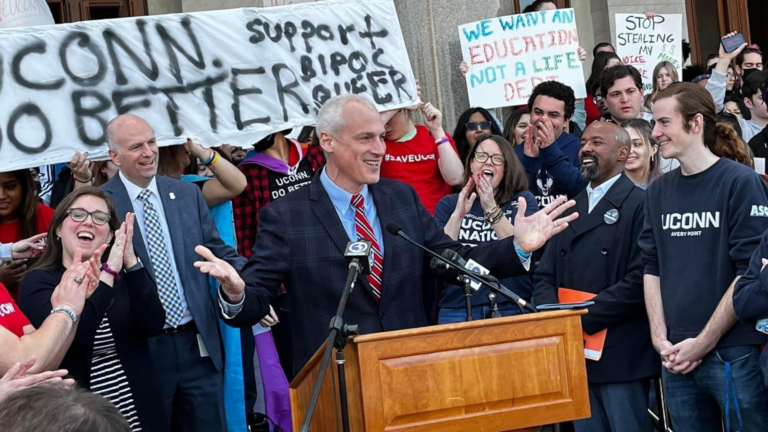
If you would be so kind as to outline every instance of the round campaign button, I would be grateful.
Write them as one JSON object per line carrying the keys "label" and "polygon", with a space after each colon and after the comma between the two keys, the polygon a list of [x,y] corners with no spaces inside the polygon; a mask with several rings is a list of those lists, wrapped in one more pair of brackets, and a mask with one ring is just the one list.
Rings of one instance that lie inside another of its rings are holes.
{"label": "round campaign button", "polygon": [[607,211],[604,216],[604,220],[606,224],[613,224],[617,222],[619,218],[619,214],[618,210],[614,209],[610,209],[612,210]]}

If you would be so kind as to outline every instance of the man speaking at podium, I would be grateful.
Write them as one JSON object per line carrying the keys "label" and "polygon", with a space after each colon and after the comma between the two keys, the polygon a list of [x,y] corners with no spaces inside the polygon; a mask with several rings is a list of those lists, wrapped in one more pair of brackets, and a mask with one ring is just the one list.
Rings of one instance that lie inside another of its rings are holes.
{"label": "man speaking at podium", "polygon": [[270,302],[285,285],[292,314],[293,376],[303,367],[328,336],[330,322],[335,313],[347,276],[344,252],[348,242],[363,239],[370,241],[374,250],[371,274],[359,278],[348,300],[344,317],[346,324],[358,324],[360,334],[419,327],[427,324],[422,305],[422,276],[425,266],[424,252],[386,230],[387,224],[395,224],[410,238],[440,253],[447,248],[482,264],[499,278],[523,274],[530,269],[530,255],[554,235],[564,230],[578,215],[574,213],[566,218],[556,218],[575,203],[570,202],[560,206],[562,199],[529,217],[524,217],[526,202],[521,200],[513,237],[473,248],[451,240],[435,222],[420,202],[415,190],[407,184],[380,178],[380,166],[386,152],[384,140],[385,127],[374,105],[360,96],[342,95],[328,100],[318,114],[316,134],[327,157],[327,166],[315,175],[310,185],[264,208],[260,214],[258,231],[252,257],[240,273],[248,286],[256,288],[261,314],[268,315]]}

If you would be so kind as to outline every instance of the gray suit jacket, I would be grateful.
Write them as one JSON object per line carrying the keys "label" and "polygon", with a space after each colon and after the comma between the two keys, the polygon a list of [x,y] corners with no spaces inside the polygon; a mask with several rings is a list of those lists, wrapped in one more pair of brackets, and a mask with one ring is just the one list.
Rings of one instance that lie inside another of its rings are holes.
{"label": "gray suit jacket", "polygon": [[[221,369],[223,365],[222,342],[220,336],[217,319],[221,311],[209,289],[208,277],[193,266],[194,262],[202,259],[193,249],[198,245],[203,245],[212,251],[215,256],[230,263],[239,272],[247,260],[238,255],[235,249],[225,244],[221,239],[199,187],[193,184],[157,175],[156,182],[166,217],[174,252],[174,257],[184,290],[187,305],[192,314],[195,324],[217,369]],[[126,189],[120,177],[116,176],[101,187],[112,199],[122,219],[127,212],[135,212]],[[256,324],[263,316],[257,317],[256,293],[246,293],[244,306],[240,313],[230,320],[221,315],[227,324],[236,327],[249,327]],[[133,242],[136,253],[154,279],[154,273],[147,249],[136,220]],[[175,198],[171,199],[171,193]]]}

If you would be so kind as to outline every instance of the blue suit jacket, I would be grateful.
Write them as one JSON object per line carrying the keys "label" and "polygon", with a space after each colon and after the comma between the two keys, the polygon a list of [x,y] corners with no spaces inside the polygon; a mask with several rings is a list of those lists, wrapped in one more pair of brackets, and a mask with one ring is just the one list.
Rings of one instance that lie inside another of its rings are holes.
{"label": "blue suit jacket", "polygon": [[[193,249],[198,245],[203,245],[212,251],[215,256],[228,262],[239,271],[246,260],[239,256],[235,249],[225,244],[220,238],[204,198],[198,186],[193,184],[157,175],[156,182],[166,217],[174,252],[174,257],[184,290],[188,308],[191,312],[196,326],[217,369],[221,369],[223,365],[222,344],[217,319],[221,311],[210,293],[208,277],[193,266],[194,262],[202,259]],[[112,199],[120,216],[124,218],[126,213],[135,211],[120,176],[115,176],[101,187]],[[257,316],[253,314],[257,305],[257,296],[246,292],[244,306],[240,313],[231,320],[225,320],[229,325],[237,327],[248,327],[254,325],[265,315]],[[136,220],[133,241],[136,254],[154,279],[154,273],[147,249]],[[174,194],[175,199],[170,199],[170,194]]]}
{"label": "blue suit jacket", "polygon": [[[267,315],[269,303],[279,292],[283,283],[287,291],[290,310],[294,358],[293,373],[297,373],[327,338],[330,320],[334,315],[345,283],[347,268],[343,254],[349,238],[329,197],[322,185],[318,171],[310,185],[274,202],[260,211],[258,231],[252,257],[243,269],[242,276],[248,287],[257,290],[259,315]],[[422,274],[430,258],[414,246],[382,229],[384,248],[383,281],[381,304],[376,303],[366,277],[361,275],[349,298],[344,315],[345,323],[358,324],[360,334],[419,327],[427,324],[422,303]],[[471,258],[489,268],[498,278],[526,273],[515,252],[512,238],[475,247],[466,247],[447,236],[420,202],[415,190],[409,185],[389,179],[383,179],[370,187],[382,228],[390,222],[396,223],[407,235],[439,253],[448,248],[456,251],[466,258]]]}

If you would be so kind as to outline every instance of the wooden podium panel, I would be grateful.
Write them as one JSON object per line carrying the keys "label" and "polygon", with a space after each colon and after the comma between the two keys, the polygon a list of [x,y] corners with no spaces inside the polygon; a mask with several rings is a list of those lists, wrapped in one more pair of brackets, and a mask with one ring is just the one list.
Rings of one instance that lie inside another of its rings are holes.
{"label": "wooden podium panel", "polygon": [[[347,383],[352,431],[403,431],[416,432],[439,431],[504,431],[522,429],[590,416],[580,316],[583,311],[559,311],[358,336],[347,347]],[[305,412],[319,367],[320,357],[317,353],[291,385],[291,393],[294,423],[297,430]],[[336,430],[338,406],[333,391],[337,389],[329,372],[311,430],[324,432]]]}

